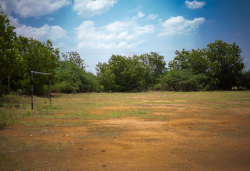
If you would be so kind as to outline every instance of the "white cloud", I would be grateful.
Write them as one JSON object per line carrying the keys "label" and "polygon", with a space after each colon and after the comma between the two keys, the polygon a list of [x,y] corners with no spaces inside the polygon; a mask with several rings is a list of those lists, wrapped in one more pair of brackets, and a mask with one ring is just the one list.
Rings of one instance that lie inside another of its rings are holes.
{"label": "white cloud", "polygon": [[48,14],[50,14],[65,6],[70,4],[72,2],[69,0],[42,0],[44,1],[38,0],[0,0],[0,4],[2,5],[3,3],[4,7],[3,9],[7,14],[11,14],[11,12],[13,12],[20,15],[22,17],[36,17]]}
{"label": "white cloud", "polygon": [[87,47],[97,49],[104,48],[102,49],[121,48],[130,48],[135,47],[143,43],[145,43],[145,41],[138,41],[136,40],[139,36],[145,34],[152,33],[156,30],[155,29],[154,25],[150,25],[140,26],[134,21],[126,21],[122,22],[120,21],[116,21],[105,26],[100,28],[96,27],[95,28],[95,23],[93,21],[89,20],[90,21],[84,21],[79,27],[75,28],[77,36],[77,39],[80,41],[78,45],[78,48],[83,47]]}
{"label": "white cloud", "polygon": [[176,17],[172,17],[164,22],[161,23],[162,29],[162,31],[157,35],[160,36],[176,35],[179,34],[190,34],[190,32],[195,31],[199,26],[205,22],[205,18],[202,17],[193,19],[194,20],[188,20],[186,19],[182,16],[178,16]]}
{"label": "white cloud", "polygon": [[195,9],[202,8],[206,3],[204,1],[200,2],[201,1],[193,0],[195,1],[192,1],[188,2],[190,1],[185,1],[186,6],[191,9]]}
{"label": "white cloud", "polygon": [[104,27],[105,28],[109,31],[113,32],[117,32],[127,30],[135,24],[134,22],[130,21],[122,22],[118,21],[114,21],[116,22],[111,23]]}
{"label": "white cloud", "polygon": [[0,0],[1,10],[6,11],[6,2],[2,0]]}
{"label": "white cloud", "polygon": [[50,26],[46,24],[43,26],[39,28],[28,26],[21,24],[19,24],[19,20],[18,19],[11,16],[8,16],[9,21],[10,19],[10,24],[15,26],[16,28],[14,31],[18,34],[16,35],[20,35],[28,37],[32,37],[35,39],[42,41],[44,41],[48,39],[53,40],[53,41],[58,39],[67,37],[67,33],[64,29],[59,26]]}
{"label": "white cloud", "polygon": [[157,18],[157,14],[149,14],[147,18],[148,19],[155,20],[153,19]]}
{"label": "white cloud", "polygon": [[52,17],[46,17],[48,21],[53,21],[55,19]]}
{"label": "white cloud", "polygon": [[83,41],[78,44],[77,47],[78,48],[87,48],[104,49],[119,49],[117,48],[122,49],[120,48],[126,49],[135,48],[139,45],[148,42],[144,40],[140,40],[142,41],[138,41],[129,43],[124,41],[116,43],[108,42],[110,43],[91,41],[92,42],[87,41]]}
{"label": "white cloud", "polygon": [[19,20],[16,18],[11,17],[13,16],[8,16],[9,21],[10,19],[10,24],[16,26],[16,28],[19,24]]}
{"label": "white cloud", "polygon": [[116,21],[101,28],[97,28],[95,27],[95,23],[93,21],[89,20],[90,21],[84,21],[80,26],[75,29],[77,34],[77,38],[80,39],[84,39],[103,40],[107,41],[114,40],[123,39],[127,40],[131,40],[135,39],[140,35],[148,33],[153,33],[155,29],[154,25],[146,25],[142,27],[138,26],[135,22],[129,21],[122,22],[118,21]]}
{"label": "white cloud", "polygon": [[146,25],[142,27],[136,27],[133,29],[135,34],[136,35],[140,35],[148,33],[153,33],[155,30],[155,26],[153,25]]}
{"label": "white cloud", "polygon": [[137,17],[140,18],[144,17],[145,15],[143,12],[139,11],[138,12]]}
{"label": "white cloud", "polygon": [[62,42],[61,42],[57,45],[55,45],[55,48],[65,48],[69,46],[65,43],[63,42]]}
{"label": "white cloud", "polygon": [[137,8],[131,10],[128,12],[137,12],[141,10],[142,9],[144,8],[139,4]]}
{"label": "white cloud", "polygon": [[32,27],[30,26],[22,25],[18,26],[15,30],[17,34],[18,35],[22,35],[28,37],[33,37],[35,39],[42,41],[49,39],[54,41],[55,40],[61,38],[67,37],[66,33],[67,33],[64,29],[59,26],[48,26],[46,23],[45,25],[39,28]]}
{"label": "white cloud", "polygon": [[132,17],[132,20],[136,20],[145,16],[145,14],[143,12],[139,11],[138,11],[137,15]]}
{"label": "white cloud", "polygon": [[92,17],[92,16],[101,14],[107,12],[113,5],[117,3],[117,0],[75,0],[74,3],[74,8],[73,6],[74,11],[78,11],[78,13],[77,14],[83,17]]}

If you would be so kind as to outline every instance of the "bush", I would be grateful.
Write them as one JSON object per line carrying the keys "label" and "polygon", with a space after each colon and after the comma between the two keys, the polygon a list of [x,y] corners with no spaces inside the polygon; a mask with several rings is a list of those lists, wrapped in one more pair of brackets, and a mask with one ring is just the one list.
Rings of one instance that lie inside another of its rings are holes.
{"label": "bush", "polygon": [[162,90],[162,86],[161,83],[156,84],[153,88],[153,90]]}
{"label": "bush", "polygon": [[74,84],[70,84],[70,83],[66,81],[61,81],[63,82],[60,82],[56,84],[53,86],[52,87],[52,92],[56,92],[69,93],[73,93],[71,92],[75,93],[79,91],[79,89],[78,85]]}
{"label": "bush", "polygon": [[2,99],[3,99],[4,102],[9,103],[19,103],[20,101],[20,97],[16,95],[3,95]]}
{"label": "bush", "polygon": [[61,67],[60,67],[56,69],[57,77],[56,83],[52,86],[52,91],[55,92],[67,93],[86,92],[94,92],[99,91],[99,85],[97,79],[95,75],[86,71],[70,61],[60,61]]}
{"label": "bush", "polygon": [[0,128],[2,128],[6,126],[7,125],[15,123],[18,121],[18,117],[14,115],[1,110],[0,111]]}
{"label": "bush", "polygon": [[169,90],[178,91],[192,91],[205,90],[207,87],[208,89],[207,83],[208,78],[203,74],[193,75],[191,72],[187,71],[183,71],[176,70],[172,71],[169,71],[161,80],[161,87],[164,91],[165,90],[171,91]]}

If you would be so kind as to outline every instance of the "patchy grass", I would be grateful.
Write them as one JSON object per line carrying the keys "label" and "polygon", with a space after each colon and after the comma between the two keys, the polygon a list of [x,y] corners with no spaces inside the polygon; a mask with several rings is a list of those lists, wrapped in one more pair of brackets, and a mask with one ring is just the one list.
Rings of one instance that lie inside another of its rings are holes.
{"label": "patchy grass", "polygon": [[[32,144],[11,138],[0,136],[0,170],[35,170],[49,165],[54,162],[61,160],[60,155],[62,153],[66,151],[69,147],[69,145],[67,144],[55,142],[50,143],[46,144]],[[30,157],[30,161],[33,161],[29,163],[28,164],[23,162],[24,157],[28,154],[35,152],[40,156],[45,156],[39,158],[35,155],[32,159],[32,154]]]}
{"label": "patchy grass", "polygon": [[105,138],[109,137],[110,138],[114,138],[122,134],[120,129],[115,127],[93,127],[95,128],[90,128],[89,132],[89,136],[86,137],[87,140],[87,138],[100,137]]}
{"label": "patchy grass", "polygon": [[[205,133],[212,136],[212,138],[222,136],[226,138],[248,138],[250,128],[247,119],[250,119],[250,115],[246,112],[250,110],[250,91],[243,92],[231,91],[229,92],[155,92],[133,93],[98,93],[82,94],[59,94],[52,97],[52,104],[49,104],[48,98],[42,97],[34,97],[34,110],[30,110],[30,97],[22,96],[6,96],[0,100],[0,125],[2,133],[18,130],[25,136],[10,138],[4,136],[0,136],[0,170],[62,170],[62,166],[55,164],[60,162],[67,163],[83,154],[85,158],[91,157],[86,151],[91,148],[93,156],[105,153],[101,152],[97,153],[96,149],[91,147],[93,141],[97,146],[100,138],[105,143],[104,139],[118,139],[123,136],[123,140],[132,139],[125,143],[138,143],[139,148],[142,144],[140,138],[151,142],[155,145],[167,144],[170,141],[164,138],[180,133],[178,130],[190,130],[185,133]],[[67,134],[72,133],[70,137],[57,137],[57,139],[50,139],[56,130]],[[130,132],[126,132],[127,127],[133,127],[133,133],[135,135],[130,137]],[[36,135],[36,142],[31,138],[28,133],[33,131]],[[43,144],[39,142],[39,138],[48,138],[48,143]],[[12,128],[8,127],[6,129],[3,127],[14,124]],[[166,143],[156,144],[158,140]],[[226,129],[231,127],[233,131],[230,132]],[[42,168],[53,164],[53,167]],[[167,134],[167,130],[171,130],[171,134]],[[197,141],[202,140],[202,137],[198,137]],[[166,137],[159,137],[162,133]],[[194,142],[192,141],[185,141],[185,143]],[[141,131],[137,135],[136,131]],[[192,143],[188,145],[192,148]],[[223,121],[227,118],[228,122]],[[153,124],[159,124],[159,127]],[[185,140],[189,138],[186,135]],[[169,151],[172,151],[169,145]],[[134,144],[130,145],[134,148]]]}
{"label": "patchy grass", "polygon": [[56,121],[58,122],[52,121],[20,121],[20,125],[21,124],[28,126],[35,127],[35,126],[44,127],[65,127],[82,126],[87,126],[92,125],[89,122],[85,121],[70,121],[64,120],[66,121]]}
{"label": "patchy grass", "polygon": [[250,132],[245,132],[235,131],[227,132],[223,131],[223,133],[221,130],[220,132],[216,132],[215,134],[220,136],[233,137],[239,137],[237,138],[243,137],[250,136],[249,133]]}
{"label": "patchy grass", "polygon": [[[0,113],[1,121],[0,126],[3,127],[17,122],[21,118],[25,117],[32,118],[66,118],[99,119],[105,119],[127,117],[139,117],[147,119],[158,119],[162,120],[168,118],[165,116],[154,116],[151,111],[147,109],[137,110],[116,110],[111,112],[107,112],[103,114],[93,114],[90,112],[94,109],[105,107],[120,106],[132,106],[145,108],[149,108],[153,106],[171,107],[182,105],[186,107],[195,106],[212,108],[217,109],[241,108],[250,107],[249,98],[250,93],[248,91],[244,92],[240,91],[238,92],[232,91],[228,92],[156,92],[132,93],[101,93],[79,94],[59,94],[52,97],[52,104],[49,104],[48,98],[42,97],[34,97],[34,110],[30,111],[30,97],[14,95],[4,96],[0,101]],[[168,115],[173,118],[173,117],[178,118],[179,116]],[[183,115],[182,117],[187,117]]]}

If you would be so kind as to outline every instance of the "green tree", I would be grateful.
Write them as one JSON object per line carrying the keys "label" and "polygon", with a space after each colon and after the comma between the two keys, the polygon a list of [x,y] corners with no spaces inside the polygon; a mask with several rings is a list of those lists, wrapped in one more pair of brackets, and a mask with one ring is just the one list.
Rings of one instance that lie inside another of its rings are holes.
{"label": "green tree", "polygon": [[245,70],[242,74],[242,76],[240,80],[240,85],[242,88],[250,90],[250,70],[246,71]]}
{"label": "green tree", "polygon": [[[20,86],[26,94],[30,94],[30,75],[31,71],[35,71],[49,73],[51,74],[52,84],[54,83],[55,77],[55,69],[59,66],[58,62],[60,58],[59,53],[59,49],[54,49],[53,46],[52,42],[49,40],[45,41],[47,42],[42,43],[39,41],[32,38],[22,37],[24,36],[20,36],[18,37],[19,41],[18,51],[21,56],[21,64],[23,64],[18,67],[19,72],[15,73],[16,83],[20,89]],[[42,95],[48,92],[48,76],[42,75],[34,75],[34,93]]]}
{"label": "green tree", "polygon": [[81,59],[80,55],[76,52],[65,52],[67,53],[62,53],[62,57],[63,57],[65,61],[70,61],[77,65],[79,67],[83,69],[85,69],[84,60],[85,59]]}
{"label": "green tree", "polygon": [[107,92],[110,91],[115,91],[115,76],[109,65],[110,64],[108,64],[104,62],[105,63],[98,62],[97,66],[96,64],[97,78],[99,82],[102,87],[103,90]]}
{"label": "green tree", "polygon": [[[7,76],[8,80],[8,92],[10,92],[10,78],[15,69],[18,64],[19,60],[19,56],[17,52],[17,42],[15,41],[16,37],[16,33],[14,31],[15,27],[11,25],[10,26],[10,22],[6,15],[1,11],[0,12],[0,96],[2,96],[2,82]],[[0,8],[1,10],[1,5]]]}
{"label": "green tree", "polygon": [[177,50],[175,51],[175,55],[174,60],[169,62],[168,65],[168,66],[170,69],[171,70],[188,70],[192,69],[190,68],[190,64],[191,66],[189,58],[190,52],[190,51],[184,49],[183,48],[181,52]]}
{"label": "green tree", "polygon": [[154,52],[149,53],[151,54],[143,54],[139,56],[135,55],[132,57],[127,57],[119,55],[112,55],[107,63],[98,63],[96,67],[98,80],[99,80],[101,85],[103,86],[105,91],[116,91],[120,92],[129,91],[139,91],[154,87],[159,81],[160,76],[164,73],[165,69],[165,64],[164,57],[159,55]]}
{"label": "green tree", "polygon": [[144,74],[141,76],[144,78],[145,84],[145,89],[151,88],[156,84],[160,81],[159,80],[160,76],[164,73],[166,69],[165,67],[166,63],[164,60],[164,56],[162,56],[155,52],[151,52],[149,55],[148,53],[140,55],[140,60],[143,64],[144,68]]}
{"label": "green tree", "polygon": [[174,70],[170,70],[172,71],[168,71],[165,76],[161,79],[161,87],[164,91],[165,90],[171,91],[169,90],[178,91],[191,91],[206,90],[209,88],[207,83],[208,79],[204,74],[199,74],[195,75],[191,73],[193,72],[188,71]]}
{"label": "green tree", "polygon": [[184,49],[180,52],[179,50],[175,52],[176,56],[173,61],[170,61],[168,65],[171,71],[172,70],[185,71],[190,72],[195,75],[199,74],[203,74],[207,76],[209,80],[208,86],[211,89],[230,89],[234,86],[240,86],[240,81],[242,76],[242,72],[244,68],[243,58],[241,56],[241,50],[236,43],[230,44],[226,43],[221,40],[216,40],[215,42],[207,45],[207,47],[201,50],[200,49],[189,51]]}
{"label": "green tree", "polygon": [[184,71],[184,70],[192,72],[194,74],[201,74],[201,73],[205,74],[207,69],[208,69],[208,60],[206,57],[205,49],[199,50],[201,49],[194,50],[193,48],[191,51],[183,49],[181,52],[177,50],[175,53],[176,55],[173,61],[170,61],[168,65],[171,71],[172,70],[180,70]]}
{"label": "green tree", "polygon": [[77,52],[66,52],[66,54],[62,53],[64,60],[59,62],[59,66],[56,70],[57,80],[56,78],[56,83],[52,88],[53,91],[61,92],[65,93],[88,92],[99,91],[99,85],[96,76],[93,74],[85,71],[85,68],[84,61]]}
{"label": "green tree", "polygon": [[220,40],[215,40],[215,42],[207,45],[206,52],[209,64],[208,65],[209,69],[207,75],[212,78],[212,82],[216,89],[230,89],[234,86],[238,86],[239,87],[240,78],[242,74],[242,72],[245,66],[243,62],[243,58],[241,56],[241,52],[242,52],[239,46],[234,42],[233,44],[229,44]]}

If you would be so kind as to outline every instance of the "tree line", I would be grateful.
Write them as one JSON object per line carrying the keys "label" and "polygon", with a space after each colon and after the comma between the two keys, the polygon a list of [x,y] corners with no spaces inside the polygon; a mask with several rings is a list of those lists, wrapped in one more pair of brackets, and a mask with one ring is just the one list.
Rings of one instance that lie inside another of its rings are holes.
{"label": "tree line", "polygon": [[[1,10],[0,18],[0,95],[9,93],[12,91],[22,94],[30,94],[30,72],[35,71],[51,73],[52,81],[52,91],[65,93],[88,92],[133,92],[151,90],[197,91],[204,90],[231,90],[234,86],[238,89],[250,89],[250,71],[244,71],[245,65],[241,56],[241,48],[235,43],[229,44],[220,40],[215,40],[215,42],[208,44],[206,48],[194,50],[188,50],[176,51],[174,59],[168,63],[168,68],[163,56],[155,52],[136,55],[129,57],[118,55],[112,55],[108,61],[103,63],[99,62],[96,66],[97,75],[86,71],[84,61],[77,52],[72,52],[60,53],[59,49],[53,47],[52,41],[48,40],[43,43],[35,39],[22,36],[17,36],[7,16]],[[36,75],[33,82],[35,89],[34,93],[41,95],[45,94],[49,91],[47,75]]]}

